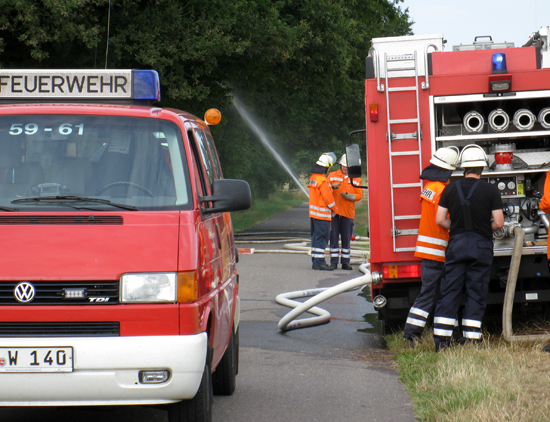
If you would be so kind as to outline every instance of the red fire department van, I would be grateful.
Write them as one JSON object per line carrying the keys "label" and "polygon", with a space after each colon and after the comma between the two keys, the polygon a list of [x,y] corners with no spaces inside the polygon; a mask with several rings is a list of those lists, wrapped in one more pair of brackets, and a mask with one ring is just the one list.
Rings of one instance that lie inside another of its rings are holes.
{"label": "red fire department van", "polygon": [[[483,170],[482,180],[497,185],[504,203],[505,227],[494,234],[494,256],[487,304],[502,306],[514,243],[514,228],[521,227],[525,233],[514,301],[523,312],[534,310],[542,316],[550,316],[550,278],[547,261],[548,218],[538,207],[546,173],[550,168],[550,53],[548,47],[549,28],[542,28],[521,48],[509,43],[494,43],[490,37],[477,37],[474,44],[456,46],[450,51],[443,51],[443,35],[410,36],[373,39],[366,65],[365,92],[369,215],[373,303],[387,329],[404,323],[409,309],[420,290],[420,262],[414,255],[421,209],[420,194],[423,188],[419,175],[437,149],[446,146],[455,146],[461,149],[470,143],[482,146],[488,157],[490,166]],[[452,178],[462,177],[462,171],[456,170]]]}
{"label": "red fire department van", "polygon": [[[158,72],[145,70],[1,70],[0,75],[0,361],[1,406],[168,405],[170,421],[211,420],[212,393],[232,394],[238,369],[239,317],[238,278],[230,212],[248,208],[252,198],[246,181],[224,179],[208,123],[188,113],[153,105],[161,99]],[[219,121],[219,113],[213,112],[211,118]]]}

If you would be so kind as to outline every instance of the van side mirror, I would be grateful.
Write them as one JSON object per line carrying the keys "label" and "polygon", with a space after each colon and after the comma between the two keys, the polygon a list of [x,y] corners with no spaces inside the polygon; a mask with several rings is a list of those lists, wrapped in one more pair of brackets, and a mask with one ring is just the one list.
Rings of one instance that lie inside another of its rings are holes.
{"label": "van side mirror", "polygon": [[351,178],[360,178],[362,173],[361,166],[361,156],[360,149],[358,144],[350,144],[346,146],[346,153],[348,172],[348,176]]}
{"label": "van side mirror", "polygon": [[251,192],[249,184],[245,180],[225,179],[218,179],[213,182],[211,196],[200,197],[200,203],[211,202],[215,205],[209,208],[202,209],[202,212],[206,214],[222,212],[244,210],[250,208],[251,204]]}

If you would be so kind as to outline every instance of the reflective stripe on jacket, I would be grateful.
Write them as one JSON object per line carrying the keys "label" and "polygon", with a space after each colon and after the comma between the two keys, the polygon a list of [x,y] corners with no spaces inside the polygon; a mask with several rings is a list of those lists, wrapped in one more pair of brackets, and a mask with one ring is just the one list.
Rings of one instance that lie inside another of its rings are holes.
{"label": "reflective stripe on jacket", "polygon": [[337,213],[338,213],[338,209],[332,195],[332,190],[328,182],[326,177],[322,174],[313,173],[310,178],[308,185],[309,191],[309,217],[317,219],[331,221],[331,211]]}
{"label": "reflective stripe on jacket", "polygon": [[[339,210],[338,215],[352,219],[355,217],[355,202],[361,200],[363,196],[363,189],[354,187],[351,183],[351,179],[347,176],[343,175],[341,169],[329,174],[328,179],[331,186],[334,186],[340,184],[337,188],[333,189],[333,193],[334,199]],[[356,201],[350,201],[340,195],[344,192],[356,195]],[[354,184],[359,186],[363,183],[360,178],[353,179]]]}
{"label": "reflective stripe on jacket", "polygon": [[445,253],[449,238],[449,231],[438,225],[435,220],[437,210],[441,194],[448,183],[429,181],[426,184],[421,194],[421,216],[415,252],[415,257],[443,262],[445,261]]}

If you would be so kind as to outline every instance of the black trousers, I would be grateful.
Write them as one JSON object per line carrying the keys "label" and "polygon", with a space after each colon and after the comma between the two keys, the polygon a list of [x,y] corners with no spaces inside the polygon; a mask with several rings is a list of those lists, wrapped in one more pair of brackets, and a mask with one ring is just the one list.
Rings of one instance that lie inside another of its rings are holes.
{"label": "black trousers", "polygon": [[444,272],[444,263],[439,261],[424,259],[421,265],[421,275],[422,283],[421,290],[409,312],[404,331],[404,337],[410,339],[420,337],[425,327],[429,315],[433,310],[439,297],[440,289],[440,285]]}
{"label": "black trousers", "polygon": [[[342,264],[349,264],[351,256],[351,239],[353,228],[353,219],[337,215],[332,218],[331,226],[330,243],[331,264],[338,264],[339,258]],[[341,249],[339,245],[339,237],[341,240]]]}
{"label": "black trousers", "polygon": [[466,298],[462,322],[463,335],[466,339],[475,340],[481,340],[481,323],[486,309],[488,289],[490,278],[490,271],[493,258],[493,244],[491,239],[486,238],[475,232],[470,231],[451,235],[447,249],[444,270],[444,277],[441,283],[441,295],[434,312],[434,339],[437,351],[451,343],[453,329],[456,323],[456,315],[461,303],[462,292],[464,291]]}

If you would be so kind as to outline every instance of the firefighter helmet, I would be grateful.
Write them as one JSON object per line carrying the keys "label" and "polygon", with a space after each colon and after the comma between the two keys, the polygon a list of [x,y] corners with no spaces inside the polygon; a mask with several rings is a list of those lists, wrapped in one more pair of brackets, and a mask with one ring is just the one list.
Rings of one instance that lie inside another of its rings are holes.
{"label": "firefighter helmet", "polygon": [[339,164],[342,166],[346,166],[347,168],[347,158],[346,154],[343,154],[338,161],[338,165]]}
{"label": "firefighter helmet", "polygon": [[430,162],[432,164],[441,168],[449,170],[456,170],[456,162],[459,155],[459,151],[457,147],[452,146],[450,147],[443,147],[438,149],[434,154]]}
{"label": "firefighter helmet", "polygon": [[324,167],[331,167],[335,162],[336,161],[336,157],[334,153],[323,153],[320,157],[316,164],[321,166]]}
{"label": "firefighter helmet", "polygon": [[461,168],[484,167],[488,165],[487,157],[485,152],[481,146],[474,144],[469,144],[462,149],[459,160]]}

